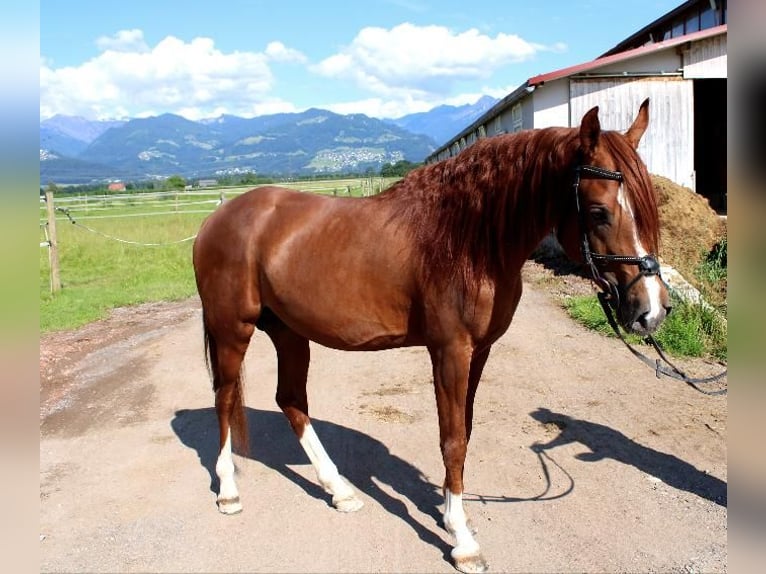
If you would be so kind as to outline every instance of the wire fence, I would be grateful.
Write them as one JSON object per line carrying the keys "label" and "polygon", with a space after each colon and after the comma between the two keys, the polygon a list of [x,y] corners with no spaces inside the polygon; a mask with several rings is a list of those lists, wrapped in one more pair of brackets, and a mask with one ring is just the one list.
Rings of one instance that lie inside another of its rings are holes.
{"label": "wire fence", "polygon": [[[40,222],[41,272],[48,276],[51,295],[58,293],[62,287],[62,274],[68,278],[67,286],[75,282],[92,281],[91,274],[108,269],[97,282],[117,281],[125,284],[147,267],[176,264],[186,251],[171,250],[195,239],[201,221],[229,197],[241,194],[244,190],[222,190],[95,195],[54,194],[48,191],[40,203]],[[145,248],[159,250],[153,256],[139,255],[137,251]],[[126,269],[114,271],[113,264],[117,261]],[[129,247],[134,254],[127,256],[120,246]]]}
{"label": "wire fence", "polygon": [[[192,243],[204,219],[218,208],[221,201],[230,202],[254,186],[239,186],[185,190],[147,191],[89,194],[64,189],[51,191],[39,202],[40,247],[39,257],[40,325],[41,332],[73,328],[103,316],[105,309],[145,302],[186,298],[196,293],[192,262]],[[275,185],[318,194],[343,197],[358,197],[376,194],[394,180],[349,178],[342,180],[280,182]]]}
{"label": "wire fence", "polygon": [[[66,210],[70,213],[76,213],[78,219],[114,218],[119,217],[164,215],[182,212],[194,212],[211,211],[226,198],[227,194],[223,192],[159,192],[112,195],[84,195],[72,196],[61,194],[55,197],[54,202],[59,213],[65,213],[60,210]],[[45,207],[41,200],[41,212]],[[231,191],[228,195],[232,197]]]}
{"label": "wire fence", "polygon": [[[213,188],[206,190],[144,191],[128,193],[94,194],[72,194],[60,193],[54,199],[56,218],[63,218],[85,231],[122,243],[152,247],[175,244],[191,240],[193,236],[167,242],[141,241],[116,236],[100,225],[87,225],[81,222],[91,220],[112,220],[134,218],[208,214],[215,210],[221,203],[245,192],[252,187],[236,187],[232,188]],[[297,189],[306,192],[339,196],[369,196],[383,191],[394,179],[368,177],[318,181],[280,182],[280,186]],[[41,197],[40,227],[46,238],[39,243],[41,247],[51,246],[51,241],[48,232],[49,217],[45,200]]]}
{"label": "wire fence", "polygon": [[[106,221],[101,225],[83,223],[83,221],[100,220],[113,220],[207,214],[212,213],[225,199],[225,194],[219,191],[213,192],[186,191],[182,192],[164,192],[125,194],[78,196],[69,196],[63,195],[54,198],[53,212],[57,219],[64,219],[81,230],[120,243],[148,247],[158,247],[186,242],[194,239],[196,234],[169,241],[145,241],[121,237],[110,231],[111,223]],[[41,217],[40,224],[42,235],[40,243],[40,247],[50,247],[55,240],[50,238],[50,217],[46,200],[41,200]]]}
{"label": "wire fence", "polygon": [[[252,186],[156,191],[138,191],[123,193],[89,194],[61,192],[55,195],[50,190],[40,198],[40,247],[47,249],[51,294],[60,290],[59,251],[59,239],[55,222],[68,223],[83,234],[121,245],[151,248],[171,247],[188,243],[196,238],[196,231],[203,217],[213,212],[219,205],[249,190]],[[311,193],[339,196],[368,196],[378,194],[398,178],[369,177],[326,180],[278,182],[279,186]],[[89,250],[95,247],[87,238],[71,236],[66,230],[65,239],[73,248]]]}

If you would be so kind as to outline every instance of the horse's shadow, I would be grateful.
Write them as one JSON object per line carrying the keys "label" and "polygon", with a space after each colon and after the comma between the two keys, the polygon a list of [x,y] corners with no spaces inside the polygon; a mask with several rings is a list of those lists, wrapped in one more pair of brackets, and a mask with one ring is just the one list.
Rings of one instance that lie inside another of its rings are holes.
{"label": "horse's shadow", "polygon": [[692,465],[672,455],[655,450],[637,443],[618,431],[603,425],[570,417],[564,414],[553,412],[545,408],[538,408],[529,415],[543,424],[552,424],[560,430],[559,434],[546,444],[534,444],[532,449],[542,453],[558,446],[578,442],[589,448],[591,452],[577,455],[576,459],[587,462],[594,462],[609,458],[630,465],[647,474],[652,475],[671,487],[691,493],[725,507],[727,506],[727,483],[696,468]]}
{"label": "horse's shadow", "polygon": [[[384,444],[359,431],[312,417],[312,424],[323,444],[342,474],[359,490],[374,500],[389,513],[405,521],[423,541],[440,549],[448,561],[451,547],[437,531],[442,528],[442,518],[438,509],[442,502],[441,487],[430,483],[418,468],[391,453]],[[246,456],[271,468],[302,488],[306,493],[331,505],[331,498],[317,483],[307,480],[288,465],[309,464],[308,459],[282,413],[246,407],[246,413],[250,437],[251,452]],[[219,487],[215,469],[219,449],[217,420],[214,407],[191,410],[178,410],[171,422],[172,428],[183,444],[195,450],[210,476],[210,490],[217,494]],[[383,483],[413,503],[418,510],[433,520],[431,525],[422,524],[418,517],[411,515],[406,505],[380,488],[379,483]]]}
{"label": "horse's shadow", "polygon": [[[446,540],[439,508],[443,501],[440,487],[430,482],[417,467],[392,454],[384,444],[359,431],[319,419],[312,419],[312,424],[328,452],[341,471],[357,489],[376,501],[383,509],[407,523],[423,541],[441,550],[445,560],[449,561],[451,547]],[[640,445],[612,428],[551,411],[545,408],[538,408],[529,415],[539,422],[556,426],[561,432],[547,443],[530,445],[540,458],[544,474],[549,476],[543,456],[559,467],[569,477],[570,485],[562,494],[552,496],[547,493],[527,498],[489,497],[470,495],[484,502],[537,502],[569,495],[574,487],[572,476],[550,457],[548,451],[562,445],[578,442],[588,447],[591,452],[577,455],[578,460],[594,462],[608,457],[632,466],[661,480],[672,487],[692,493],[723,506],[727,504],[727,483],[700,471],[690,464],[674,456]],[[331,504],[330,497],[322,488],[293,470],[289,465],[308,464],[308,460],[282,413],[246,408],[250,436],[251,452],[248,456],[274,470],[303,489],[308,495]],[[218,481],[215,470],[219,447],[217,419],[214,407],[191,410],[178,410],[171,422],[172,428],[183,444],[195,450],[202,466],[209,472],[211,492],[218,493]],[[381,482],[412,502],[418,510],[432,520],[432,524],[424,524],[421,517],[412,515],[402,500],[389,494],[380,487]]]}

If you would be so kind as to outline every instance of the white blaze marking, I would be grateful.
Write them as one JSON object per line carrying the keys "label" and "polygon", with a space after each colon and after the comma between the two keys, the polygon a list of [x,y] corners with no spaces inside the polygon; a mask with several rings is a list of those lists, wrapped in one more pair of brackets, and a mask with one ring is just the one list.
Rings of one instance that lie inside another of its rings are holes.
{"label": "white blaze marking", "polygon": [[[651,320],[657,318],[661,313],[663,308],[660,299],[661,288],[660,277],[656,276],[645,277],[641,280],[649,297],[650,308],[647,319]],[[632,226],[634,242],[634,247],[637,256],[642,257],[648,254],[641,242],[638,236],[637,226],[635,224],[635,218],[630,204],[624,190],[623,184],[621,183],[618,191],[617,200],[623,211],[627,216]]]}

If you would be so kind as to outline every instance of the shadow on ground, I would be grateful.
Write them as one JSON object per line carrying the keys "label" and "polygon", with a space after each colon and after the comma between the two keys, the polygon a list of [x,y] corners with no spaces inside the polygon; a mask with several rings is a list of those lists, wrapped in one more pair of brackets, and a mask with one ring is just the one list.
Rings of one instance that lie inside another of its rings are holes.
{"label": "shadow on ground", "polygon": [[[391,453],[384,444],[359,431],[333,423],[312,418],[312,425],[335,464],[354,487],[374,500],[389,513],[398,517],[408,524],[423,541],[440,549],[448,562],[451,548],[442,527],[442,517],[439,509],[443,502],[441,487],[430,483],[418,468]],[[282,413],[246,408],[251,448],[250,458],[264,464],[299,486],[310,496],[323,500],[331,507],[331,498],[317,483],[307,480],[288,466],[310,463]],[[218,454],[218,426],[214,408],[177,411],[171,423],[172,428],[183,444],[197,452],[201,465],[207,469],[211,480],[210,487],[213,492],[218,493],[218,480],[214,470]],[[419,518],[411,515],[406,505],[380,488],[377,483],[386,484],[397,493],[411,501],[419,510],[433,521],[429,524],[422,524]]]}
{"label": "shadow on ground", "polygon": [[[430,483],[416,466],[392,454],[384,444],[359,431],[330,422],[312,419],[312,424],[328,452],[340,470],[356,488],[374,500],[389,513],[400,518],[414,530],[421,540],[441,550],[446,561],[450,562],[450,545],[443,527],[440,508],[443,502],[440,486]],[[543,493],[530,497],[487,496],[466,493],[466,501],[497,502],[540,502],[568,496],[574,488],[574,480],[561,464],[551,458],[550,450],[577,441],[588,447],[591,452],[577,455],[578,461],[595,462],[609,457],[659,479],[671,487],[689,492],[723,506],[727,504],[727,483],[705,473],[677,457],[641,445],[610,427],[575,418],[540,407],[529,415],[541,423],[557,427],[560,433],[546,444],[535,443],[529,446],[538,456],[547,485]],[[252,451],[248,457],[271,468],[302,488],[307,494],[331,505],[330,497],[314,482],[308,480],[291,469],[290,465],[308,464],[308,460],[283,415],[277,412],[246,408]],[[218,493],[218,483],[215,468],[218,451],[218,430],[215,409],[178,410],[170,424],[183,444],[195,450],[202,466],[209,472],[211,492]],[[561,493],[553,494],[550,474],[551,464],[559,468],[570,482]],[[411,501],[419,511],[432,519],[425,525],[421,517],[413,516],[403,502],[380,488],[379,483],[387,485],[395,492]]]}
{"label": "shadow on ground", "polygon": [[587,462],[595,462],[608,458],[630,465],[647,474],[655,477],[671,487],[691,493],[725,507],[727,506],[727,483],[702,471],[673,455],[661,452],[637,443],[618,431],[607,426],[570,417],[564,414],[553,412],[545,408],[539,408],[529,414],[532,418],[544,424],[552,424],[560,430],[559,435],[547,443],[534,445],[532,449],[542,452],[576,441],[589,448],[591,452],[577,455],[576,459]]}

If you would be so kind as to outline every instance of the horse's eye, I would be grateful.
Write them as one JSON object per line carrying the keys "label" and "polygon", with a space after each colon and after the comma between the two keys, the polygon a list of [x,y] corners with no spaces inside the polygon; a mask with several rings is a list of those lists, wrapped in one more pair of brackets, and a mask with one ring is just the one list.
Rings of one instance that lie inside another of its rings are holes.
{"label": "horse's eye", "polygon": [[591,206],[589,209],[589,213],[592,224],[595,226],[609,225],[611,217],[608,209],[603,206]]}

